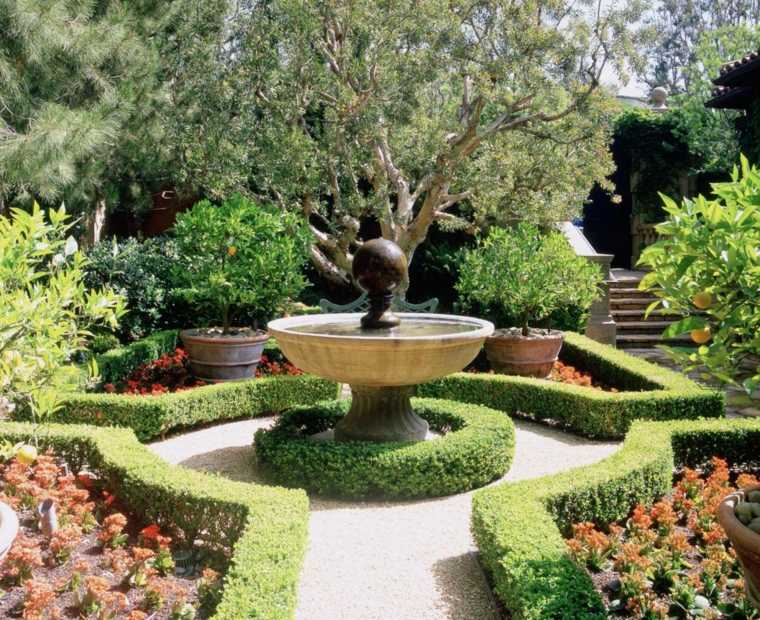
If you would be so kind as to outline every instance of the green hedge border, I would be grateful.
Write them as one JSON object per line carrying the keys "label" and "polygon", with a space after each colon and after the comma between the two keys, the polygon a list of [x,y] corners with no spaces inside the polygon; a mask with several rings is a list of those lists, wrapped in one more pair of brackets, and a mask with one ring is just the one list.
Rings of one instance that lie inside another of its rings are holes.
{"label": "green hedge border", "polygon": [[496,594],[509,610],[515,620],[583,619],[603,620],[606,616],[602,601],[586,572],[568,557],[564,540],[574,522],[588,521],[604,524],[626,517],[637,503],[650,504],[671,489],[674,467],[700,465],[716,454],[734,463],[760,462],[760,420],[701,420],[666,422],[635,422],[619,451],[597,464],[567,471],[557,475],[480,490],[473,497],[472,528],[483,563],[491,577]]}
{"label": "green hedge border", "polygon": [[[224,579],[222,598],[212,617],[217,620],[240,620],[244,619],[285,620],[295,616],[298,582],[307,543],[308,525],[308,500],[305,492],[238,482],[169,465],[138,442],[130,429],[104,429],[75,425],[46,425],[37,429],[40,446],[51,447],[76,470],[84,466],[102,477],[132,511],[147,522],[179,527],[191,541],[197,537],[232,551]],[[21,423],[1,423],[0,438],[13,442],[29,440],[33,426]]]}
{"label": "green hedge border", "polygon": [[[61,394],[61,409],[55,416],[55,422],[89,424],[103,426],[125,426],[133,429],[139,439],[145,441],[164,436],[167,432],[211,422],[248,416],[253,417],[280,412],[297,405],[308,404],[335,397],[338,388],[335,383],[309,375],[268,377],[251,380],[205,386],[182,392],[153,396],[138,396],[74,392]],[[141,364],[173,351],[177,345],[177,331],[157,332],[142,341],[107,352],[96,359],[103,382],[113,382],[125,376]],[[271,351],[277,350],[277,344],[269,342],[266,348]]]}
{"label": "green hedge border", "polygon": [[704,388],[680,374],[572,332],[566,332],[560,359],[588,371],[600,381],[626,391],[615,393],[538,379],[494,374],[459,373],[419,386],[418,396],[448,399],[480,404],[514,415],[523,415],[539,420],[551,420],[570,430],[588,437],[600,439],[622,438],[634,420],[666,420],[723,417],[725,410],[724,393]]}
{"label": "green hedge border", "polygon": [[307,436],[332,428],[347,412],[350,403],[346,401],[333,401],[309,407],[300,407],[284,413],[270,431],[260,430],[255,435],[256,459],[270,480],[286,486],[306,488],[320,494],[343,497],[360,498],[377,496],[387,498],[415,498],[447,495],[465,491],[484,485],[505,474],[512,462],[515,439],[514,423],[499,412],[480,406],[433,399],[412,399],[415,412],[428,421],[433,430],[446,431],[444,436],[433,441],[388,443],[354,442],[322,442],[311,440]]}

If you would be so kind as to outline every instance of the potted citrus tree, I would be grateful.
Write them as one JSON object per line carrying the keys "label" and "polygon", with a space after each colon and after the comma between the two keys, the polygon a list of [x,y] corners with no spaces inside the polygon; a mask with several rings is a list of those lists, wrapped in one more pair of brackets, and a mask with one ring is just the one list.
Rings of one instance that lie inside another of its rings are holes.
{"label": "potted citrus tree", "polygon": [[500,327],[486,340],[485,349],[492,368],[501,373],[540,377],[548,376],[562,346],[563,336],[561,331],[536,327],[537,323],[545,320],[555,311],[567,306],[577,306],[586,310],[598,295],[603,276],[598,266],[576,255],[563,235],[555,230],[544,234],[532,224],[522,223],[511,229],[494,228],[472,249],[464,252],[457,288],[463,309],[486,316]]}
{"label": "potted citrus tree", "polygon": [[[283,302],[297,296],[306,285],[302,270],[306,255],[306,234],[297,216],[280,211],[270,211],[239,195],[234,195],[219,206],[205,200],[198,203],[189,211],[179,214],[174,229],[180,260],[172,272],[177,289],[173,292],[185,299],[202,316],[213,316],[212,325],[183,330],[180,335],[189,356],[191,368],[198,377],[210,381],[226,381],[253,377],[268,335],[256,326],[273,317]],[[252,324],[233,326],[235,316],[244,313]]]}

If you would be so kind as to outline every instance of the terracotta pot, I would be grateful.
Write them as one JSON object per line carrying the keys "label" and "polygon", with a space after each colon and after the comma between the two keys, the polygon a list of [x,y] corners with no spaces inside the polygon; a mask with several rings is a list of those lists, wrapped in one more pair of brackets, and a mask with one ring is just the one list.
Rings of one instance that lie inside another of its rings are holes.
{"label": "terracotta pot", "polygon": [[4,559],[11,547],[17,535],[19,527],[19,523],[18,518],[14,510],[7,504],[0,502],[0,563]]}
{"label": "terracotta pot", "polygon": [[497,330],[494,334],[486,339],[485,346],[486,355],[494,371],[498,373],[543,378],[548,377],[557,358],[563,343],[563,333],[558,331],[545,332],[541,331],[534,331],[528,336],[523,336],[520,330]]}
{"label": "terracotta pot", "polygon": [[212,382],[221,382],[253,378],[265,344],[269,338],[268,334],[247,330],[241,333],[224,335],[206,330],[192,329],[182,331],[180,335],[184,346],[188,353],[191,369],[198,378]]}
{"label": "terracotta pot", "polygon": [[760,609],[760,535],[754,532],[739,521],[735,514],[735,507],[740,501],[744,501],[746,494],[752,491],[760,490],[760,485],[740,490],[727,496],[720,505],[718,509],[718,520],[725,531],[733,546],[744,572],[745,584],[749,601],[758,609]]}

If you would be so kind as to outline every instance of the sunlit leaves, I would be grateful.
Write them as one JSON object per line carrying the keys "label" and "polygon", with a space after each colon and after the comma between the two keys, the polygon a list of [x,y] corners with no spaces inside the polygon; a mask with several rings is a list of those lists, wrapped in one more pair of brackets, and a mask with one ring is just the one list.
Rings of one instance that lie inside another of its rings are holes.
{"label": "sunlit leaves", "polygon": [[760,173],[743,158],[731,182],[714,184],[712,200],[700,195],[679,205],[668,199],[666,206],[669,218],[656,228],[662,239],[644,250],[640,264],[653,269],[642,281],[642,288],[653,290],[658,297],[685,318],[668,328],[663,336],[670,337],[709,327],[709,342],[695,351],[685,352],[679,349],[671,349],[671,354],[688,370],[699,368],[707,375],[724,382],[744,382],[745,388],[754,389],[760,379],[760,336],[760,210],[756,207],[760,194]]}

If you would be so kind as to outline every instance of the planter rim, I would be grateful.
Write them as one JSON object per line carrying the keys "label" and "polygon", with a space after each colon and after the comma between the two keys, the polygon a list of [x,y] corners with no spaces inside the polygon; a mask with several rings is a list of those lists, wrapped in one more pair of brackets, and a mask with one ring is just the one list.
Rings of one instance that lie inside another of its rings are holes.
{"label": "planter rim", "polygon": [[252,335],[233,335],[206,336],[191,333],[197,328],[195,328],[180,331],[180,337],[183,341],[190,340],[197,343],[229,345],[245,345],[254,344],[267,341],[271,336],[265,331]]}
{"label": "planter rim", "polygon": [[524,341],[554,341],[558,339],[564,338],[564,332],[560,330],[550,330],[550,332],[546,334],[540,334],[531,333],[527,336],[525,336],[521,333],[500,333],[501,331],[510,328],[498,328],[493,333],[493,334],[487,337],[487,341],[507,341],[511,340]]}
{"label": "planter rim", "polygon": [[0,558],[4,557],[5,553],[9,550],[18,532],[19,526],[19,521],[16,512],[6,503],[0,501]]}
{"label": "planter rim", "polygon": [[760,534],[755,533],[740,521],[736,516],[734,511],[736,504],[745,499],[747,493],[760,489],[760,485],[755,485],[740,489],[730,494],[724,498],[718,508],[718,519],[721,525],[731,539],[737,541],[739,545],[755,549],[758,556],[760,559]]}

